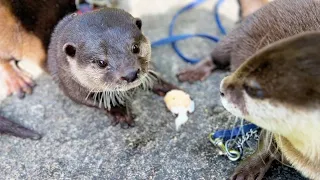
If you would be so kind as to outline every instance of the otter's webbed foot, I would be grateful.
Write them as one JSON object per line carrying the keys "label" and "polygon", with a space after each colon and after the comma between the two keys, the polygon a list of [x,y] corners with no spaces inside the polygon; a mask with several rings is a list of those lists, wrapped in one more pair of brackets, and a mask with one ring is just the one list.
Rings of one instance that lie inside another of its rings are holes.
{"label": "otter's webbed foot", "polygon": [[261,180],[264,176],[267,171],[270,167],[272,162],[275,159],[268,154],[263,154],[257,155],[259,154],[253,154],[242,162],[238,166],[231,177],[230,180]]}
{"label": "otter's webbed foot", "polygon": [[158,78],[159,81],[152,87],[152,91],[156,94],[160,96],[165,96],[166,93],[171,90],[175,89],[179,90],[180,88],[168,82],[167,82],[160,78]]}
{"label": "otter's webbed foot", "polygon": [[189,67],[181,71],[176,75],[180,82],[187,82],[191,83],[197,81],[203,81],[208,78],[210,74],[211,74],[215,67],[213,61],[209,58],[203,60],[194,66]]}
{"label": "otter's webbed foot", "polygon": [[121,128],[126,129],[131,128],[129,127],[134,127],[135,125],[134,119],[132,115],[129,110],[125,107],[120,107],[116,106],[118,107],[112,107],[110,111],[108,111],[108,113],[111,117],[112,120],[111,125],[113,126],[117,126],[115,125],[120,124]]}
{"label": "otter's webbed foot", "polygon": [[263,130],[260,137],[260,142],[258,150],[253,154],[247,158],[242,161],[235,170],[230,179],[231,180],[261,180],[270,167],[272,163],[274,160],[279,158],[280,157],[280,153],[276,148],[276,144],[275,144],[272,136],[270,134],[269,138],[266,134],[267,132]]}
{"label": "otter's webbed foot", "polygon": [[21,70],[15,65],[10,64],[10,62],[5,62],[7,63],[0,63],[0,79],[6,87],[7,91],[7,95],[9,96],[12,94],[17,94],[18,98],[22,98],[27,94],[31,94],[35,84],[30,77],[29,77]]}
{"label": "otter's webbed foot", "polygon": [[36,132],[26,128],[5,118],[0,116],[0,133],[13,135],[14,136],[22,138],[27,138],[35,140],[37,140],[41,139],[41,135],[37,133]]}

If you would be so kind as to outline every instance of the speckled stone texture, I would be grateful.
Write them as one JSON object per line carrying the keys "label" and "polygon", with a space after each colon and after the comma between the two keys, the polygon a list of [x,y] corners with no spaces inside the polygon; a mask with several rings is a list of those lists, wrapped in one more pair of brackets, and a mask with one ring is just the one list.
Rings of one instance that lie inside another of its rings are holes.
{"label": "speckled stone texture", "polygon": [[[0,136],[0,179],[30,179],[34,180],[55,179],[153,179],[161,180],[170,179],[215,179],[219,180],[227,179],[239,162],[230,162],[227,158],[218,155],[216,149],[208,140],[208,134],[214,130],[231,127],[233,122],[229,120],[230,114],[223,109],[219,99],[218,89],[220,81],[226,74],[226,72],[216,72],[205,81],[192,84],[185,83],[179,84],[174,76],[180,69],[187,66],[173,51],[169,45],[153,49],[152,58],[158,69],[167,80],[180,86],[190,94],[196,103],[196,111],[190,117],[189,121],[182,127],[180,132],[175,132],[174,116],[167,111],[162,98],[149,92],[141,93],[134,102],[134,113],[136,117],[136,127],[126,130],[119,127],[110,126],[110,120],[101,111],[76,104],[64,96],[48,75],[44,75],[37,79],[38,84],[33,95],[27,96],[23,101],[14,97],[8,98],[1,102],[0,113],[5,116],[40,132],[45,135],[41,141],[24,140],[10,136]],[[213,19],[212,12],[207,9],[197,8],[181,16],[178,21],[176,32],[181,33],[203,32],[215,35],[219,34]],[[177,11],[178,7],[174,7],[162,14],[142,16],[144,33],[153,41],[166,36],[169,22],[173,14]],[[194,39],[178,43],[182,50],[191,57],[202,57],[208,54],[214,47],[214,43],[201,39]],[[267,174],[267,179],[272,180],[288,179],[293,180],[304,179],[294,170],[276,163]],[[222,16],[225,25],[230,29],[234,26],[234,22]]]}

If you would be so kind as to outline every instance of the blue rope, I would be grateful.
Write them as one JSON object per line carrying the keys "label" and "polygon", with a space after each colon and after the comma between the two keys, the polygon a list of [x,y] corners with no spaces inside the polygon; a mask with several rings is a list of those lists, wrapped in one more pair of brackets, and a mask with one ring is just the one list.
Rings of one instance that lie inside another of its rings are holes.
{"label": "blue rope", "polygon": [[224,140],[225,141],[231,139],[232,139],[241,135],[242,135],[242,132],[246,132],[245,133],[250,131],[250,129],[254,131],[255,130],[259,128],[259,127],[254,124],[248,124],[241,127],[236,127],[232,129],[228,130],[221,130],[217,131],[214,133],[212,138],[215,139],[220,138]]}
{"label": "blue rope", "polygon": [[[219,41],[219,38],[217,37],[205,34],[189,34],[173,35],[174,26],[177,18],[178,18],[178,16],[184,12],[189,10],[197,6],[206,1],[207,0],[195,0],[178,11],[174,16],[169,26],[169,37],[162,39],[159,40],[152,43],[152,47],[155,47],[171,43],[174,50],[180,58],[181,58],[188,63],[194,64],[198,63],[201,59],[194,59],[186,57],[177,46],[176,42],[182,40],[184,40],[195,37],[199,37],[208,39],[216,43]],[[220,0],[215,4],[214,13],[215,20],[221,33],[224,35],[226,34],[226,31],[221,22],[220,19],[218,11],[219,8],[224,1],[225,0]]]}
{"label": "blue rope", "polygon": [[217,0],[219,1],[215,4],[214,13],[216,22],[220,31],[223,35],[226,35],[226,31],[224,27],[221,22],[218,10],[219,10],[219,8],[224,1],[225,0]]}

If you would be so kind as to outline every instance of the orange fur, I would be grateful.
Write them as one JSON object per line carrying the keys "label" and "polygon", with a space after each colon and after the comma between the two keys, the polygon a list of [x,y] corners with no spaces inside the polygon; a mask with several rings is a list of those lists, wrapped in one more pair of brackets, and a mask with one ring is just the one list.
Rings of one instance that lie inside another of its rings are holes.
{"label": "orange fur", "polygon": [[242,18],[244,18],[253,13],[269,2],[269,0],[239,0],[242,11]]}
{"label": "orange fur", "polygon": [[31,32],[26,31],[21,25],[20,23],[14,16],[11,12],[9,6],[8,6],[2,2],[0,4],[0,36],[1,41],[0,42],[0,65],[5,63],[9,63],[10,61],[14,59],[22,61],[29,61],[41,67],[43,67],[46,57],[46,53],[42,43],[40,39]]}

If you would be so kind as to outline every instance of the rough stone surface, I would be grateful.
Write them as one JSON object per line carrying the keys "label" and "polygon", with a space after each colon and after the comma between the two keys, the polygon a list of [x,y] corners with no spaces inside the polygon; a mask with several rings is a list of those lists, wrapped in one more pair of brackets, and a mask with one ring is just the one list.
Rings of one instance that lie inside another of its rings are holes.
{"label": "rough stone surface", "polygon": [[[216,72],[207,80],[201,83],[188,84],[188,83],[179,84],[174,76],[180,69],[187,66],[173,51],[169,45],[153,49],[152,58],[159,70],[166,79],[182,87],[194,98],[196,105],[196,112],[190,115],[189,121],[182,127],[180,132],[175,131],[173,115],[167,111],[162,98],[149,92],[141,93],[138,99],[134,101],[134,114],[137,115],[136,122],[136,127],[126,130],[116,127],[110,126],[110,121],[101,111],[76,104],[64,96],[48,75],[44,75],[37,79],[38,85],[33,95],[27,97],[22,101],[14,97],[8,98],[1,102],[0,113],[5,116],[40,132],[45,135],[41,141],[24,140],[10,136],[0,136],[0,179],[106,179],[154,179],[158,180],[171,179],[227,179],[239,162],[230,162],[227,158],[218,155],[216,149],[208,140],[208,134],[215,130],[223,128],[230,128],[234,122],[230,118],[230,114],[223,109],[219,100],[218,89],[220,81],[226,74],[225,72]],[[179,33],[208,32],[213,35],[219,34],[213,19],[212,12],[204,8],[197,8],[180,17],[175,31]],[[173,14],[180,7],[172,7],[166,13],[141,17],[144,23],[143,30],[152,41],[166,36],[169,22]],[[190,57],[202,57],[208,54],[215,45],[205,40],[193,39],[179,43],[180,48]],[[273,180],[288,179],[292,180],[303,179],[295,170],[275,163],[271,171],[267,173],[267,179]],[[224,23],[229,29],[233,27],[234,22],[222,16]]]}

